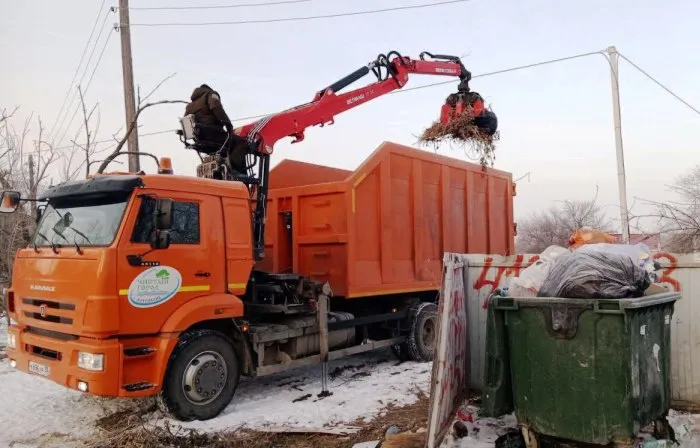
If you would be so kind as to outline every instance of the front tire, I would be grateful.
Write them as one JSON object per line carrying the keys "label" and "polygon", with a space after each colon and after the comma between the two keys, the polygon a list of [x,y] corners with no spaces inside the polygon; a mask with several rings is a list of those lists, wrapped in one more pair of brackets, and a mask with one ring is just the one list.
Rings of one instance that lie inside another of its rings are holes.
{"label": "front tire", "polygon": [[182,421],[205,420],[215,417],[231,402],[240,378],[240,364],[233,346],[228,338],[221,333],[211,330],[196,330],[182,335],[169,360],[159,401],[163,410],[174,418]]}

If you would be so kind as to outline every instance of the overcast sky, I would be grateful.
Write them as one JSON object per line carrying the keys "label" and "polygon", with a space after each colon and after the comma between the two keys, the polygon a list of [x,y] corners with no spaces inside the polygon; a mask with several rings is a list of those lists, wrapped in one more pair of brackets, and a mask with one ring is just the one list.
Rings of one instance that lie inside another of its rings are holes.
{"label": "overcast sky", "polygon": [[[614,44],[618,50],[693,104],[700,105],[700,85],[697,81],[700,54],[696,49],[700,38],[700,2],[689,0],[477,0],[428,8],[329,19],[276,23],[187,27],[142,27],[138,23],[235,21],[330,14],[435,2],[431,0],[313,0],[293,4],[248,8],[171,11],[131,11],[134,81],[147,91],[168,75],[176,73],[152,98],[187,99],[195,86],[205,82],[218,90],[232,119],[273,112],[308,101],[316,91],[392,49],[416,58],[421,51],[460,55],[474,75],[551,59],[600,50]],[[599,201],[616,218],[618,200],[609,67],[603,57],[597,55],[557,64],[475,79],[471,86],[484,96],[498,114],[501,134],[495,166],[519,177],[531,172],[530,180],[519,181],[516,217],[541,209],[560,199],[591,199],[599,185]],[[54,124],[99,9],[101,0],[2,2],[0,18],[0,43],[3,57],[0,108],[21,105],[20,118],[35,110],[49,127]],[[620,68],[623,129],[629,198],[668,199],[664,186],[698,162],[699,117],[623,61]],[[386,96],[340,116],[333,127],[310,129],[303,144],[278,143],[272,163],[288,158],[350,169],[355,168],[384,140],[413,145],[416,136],[437,117],[442,100],[456,87],[449,85]],[[94,38],[103,30],[82,84],[86,83],[107,37],[106,51],[86,95],[89,104],[99,103],[102,119],[99,140],[108,139],[124,122],[119,37],[112,29],[119,15],[111,12],[104,23],[101,15]],[[198,158],[183,148],[174,134],[141,137],[140,149],[173,158],[176,173],[194,174]],[[184,107],[178,105],[146,110],[141,121],[141,134],[176,128]],[[253,0],[168,1],[131,0],[131,7],[240,4]],[[410,87],[445,79],[413,76]],[[67,144],[81,123],[78,114],[61,145]],[[464,154],[444,147],[442,153],[465,159]],[[116,5],[116,0],[107,0],[105,8]]]}

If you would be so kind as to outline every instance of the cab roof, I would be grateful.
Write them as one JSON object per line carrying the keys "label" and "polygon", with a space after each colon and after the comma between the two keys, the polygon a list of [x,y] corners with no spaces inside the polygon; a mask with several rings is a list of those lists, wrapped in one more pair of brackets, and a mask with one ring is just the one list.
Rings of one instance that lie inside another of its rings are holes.
{"label": "cab roof", "polygon": [[89,179],[67,182],[50,188],[40,195],[39,200],[62,199],[77,196],[83,197],[98,196],[111,193],[129,193],[136,188],[150,188],[158,190],[167,190],[184,191],[193,193],[233,197],[248,197],[248,190],[242,183],[183,176],[160,174],[155,175],[151,174],[138,175],[130,174],[106,174],[104,175],[97,175]]}

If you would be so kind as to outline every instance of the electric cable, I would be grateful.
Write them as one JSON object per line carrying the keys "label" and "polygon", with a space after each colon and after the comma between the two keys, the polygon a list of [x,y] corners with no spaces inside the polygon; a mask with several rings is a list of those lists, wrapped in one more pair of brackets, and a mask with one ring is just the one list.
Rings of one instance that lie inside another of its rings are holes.
{"label": "electric cable", "polygon": [[255,7],[270,6],[287,4],[304,3],[312,0],[286,0],[284,1],[276,1],[264,3],[253,3],[245,4],[223,5],[199,6],[174,6],[152,7],[129,7],[129,10],[193,10],[216,9],[229,9],[247,7]]}
{"label": "electric cable", "polygon": [[70,94],[73,89],[73,84],[76,79],[81,66],[95,31],[98,22],[105,5],[106,0],[102,0],[99,10],[94,22],[91,32],[81,55],[78,66],[76,68],[71,81],[69,85],[69,89],[67,90],[61,106],[58,113],[56,118],[48,134],[46,134],[50,137],[54,131],[63,112]]}
{"label": "electric cable", "polygon": [[417,5],[402,6],[372,10],[358,11],[343,13],[339,13],[324,15],[279,18],[252,20],[231,21],[217,22],[180,22],[158,23],[130,23],[131,26],[149,27],[168,26],[199,26],[232,25],[254,24],[269,23],[303,21],[343,17],[365,15],[396,11],[424,8],[467,2],[472,0],[449,0]]}

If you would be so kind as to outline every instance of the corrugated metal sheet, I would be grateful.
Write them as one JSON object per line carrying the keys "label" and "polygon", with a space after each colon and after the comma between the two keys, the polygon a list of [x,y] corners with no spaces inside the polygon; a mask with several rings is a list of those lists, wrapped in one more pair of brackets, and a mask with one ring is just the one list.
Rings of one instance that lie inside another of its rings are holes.
{"label": "corrugated metal sheet", "polygon": [[[700,294],[700,254],[680,255],[658,252],[653,255],[663,267],[662,282],[674,290],[681,292],[682,299],[676,303],[672,328],[672,354],[671,376],[672,396],[676,406],[700,408],[700,301],[694,297]],[[513,277],[517,277],[522,270],[538,258],[537,254],[523,254],[507,257],[496,255],[478,255],[466,254],[458,257],[468,267],[465,271],[465,287],[467,298],[470,368],[468,383],[470,387],[480,391],[483,387],[484,381],[483,375],[485,355],[486,313],[484,306],[489,296],[499,287],[508,286]]]}

